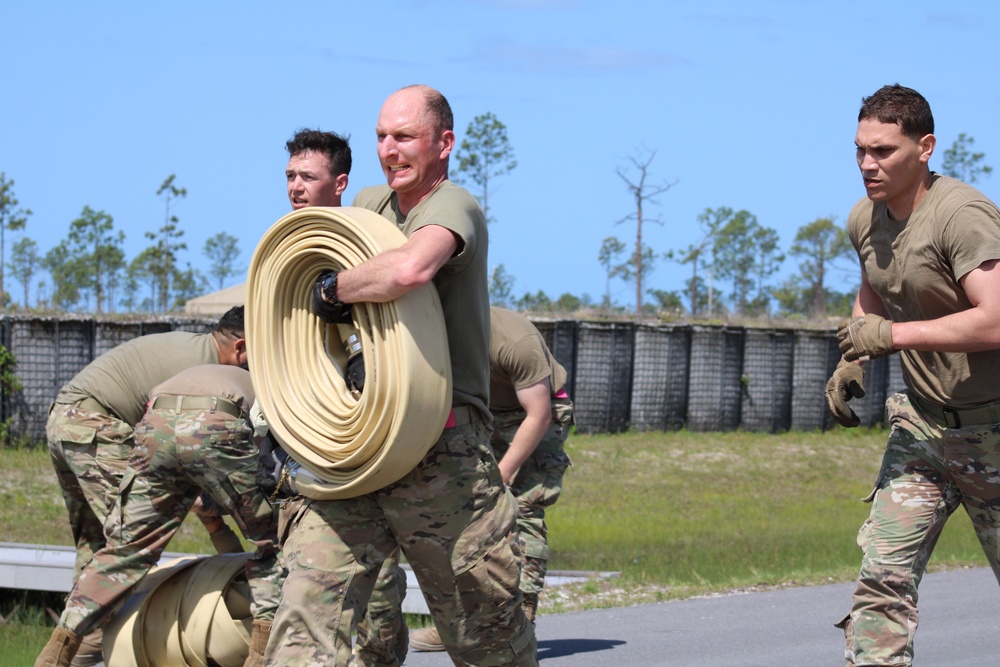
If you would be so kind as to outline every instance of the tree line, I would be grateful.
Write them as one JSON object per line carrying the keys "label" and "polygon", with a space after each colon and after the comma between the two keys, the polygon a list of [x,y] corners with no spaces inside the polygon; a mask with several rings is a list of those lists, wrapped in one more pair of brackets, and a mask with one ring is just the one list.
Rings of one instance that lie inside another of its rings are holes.
{"label": "tree line", "polygon": [[[24,233],[32,210],[21,207],[14,191],[14,181],[0,171],[0,303],[4,309],[12,307],[112,313],[119,311],[168,312],[182,307],[186,301],[213,289],[222,289],[228,279],[245,270],[237,264],[240,253],[239,239],[223,231],[208,239],[201,252],[210,261],[206,274],[181,261],[181,252],[188,250],[175,210],[187,193],[171,173],[155,193],[163,201],[163,223],[143,235],[151,244],[129,261],[123,249],[125,233],[116,229],[111,214],[84,206],[79,217],[71,222],[65,239],[42,255],[37,242]],[[491,179],[517,167],[504,125],[490,112],[474,118],[456,152],[457,182],[476,190],[488,222],[493,222],[489,201]],[[15,298],[4,278],[11,278],[21,285],[21,293]],[[8,233],[22,234],[10,247],[9,258],[4,244]]]}
{"label": "tree line", "polygon": [[[243,270],[237,266],[240,251],[237,238],[223,231],[208,239],[201,251],[210,261],[207,275],[180,260],[180,253],[187,248],[175,209],[188,192],[177,184],[175,175],[169,175],[155,193],[164,202],[163,224],[143,234],[151,243],[129,261],[123,249],[126,233],[115,229],[113,216],[85,205],[78,218],[70,222],[68,233],[62,241],[42,255],[35,240],[24,234],[32,211],[21,207],[14,191],[14,181],[0,172],[0,295],[4,308],[12,307],[115,313],[120,309],[127,311],[166,312],[182,307],[187,300],[211,289],[221,289],[227,280]],[[5,252],[5,233],[23,232],[11,246],[9,260]],[[12,296],[5,281],[9,277],[21,285],[20,301]]]}
{"label": "tree line", "polygon": [[[602,240],[596,257],[605,275],[605,291],[598,301],[588,294],[550,297],[542,290],[514,297],[515,279],[501,263],[492,267],[489,279],[491,303],[527,311],[570,314],[584,309],[602,314],[628,313],[628,307],[613,300],[611,284],[618,280],[634,286],[634,313],[641,316],[722,318],[727,317],[779,317],[847,315],[852,307],[856,285],[843,292],[830,283],[834,269],[855,270],[856,258],[845,227],[832,216],[820,217],[799,227],[790,246],[783,252],[777,231],[764,225],[751,211],[723,206],[707,208],[697,216],[698,240],[686,247],[657,252],[644,241],[644,225],[665,223],[649,209],[680,180],[656,181],[650,173],[655,150],[630,158],[630,167],[616,169],[635,207],[613,225],[635,224],[634,239],[628,243],[611,234]],[[125,237],[108,213],[85,206],[64,240],[42,256],[35,241],[24,234],[12,244],[9,261],[5,261],[5,233],[24,232],[32,211],[20,207],[13,191],[14,182],[0,172],[0,296],[5,307],[16,304],[6,289],[5,275],[12,277],[24,290],[19,306],[32,307],[31,282],[45,270],[52,281],[35,283],[34,307],[68,310],[168,312],[210,289],[221,289],[227,280],[244,270],[236,264],[240,253],[237,238],[223,231],[208,239],[201,252],[210,261],[207,275],[180,261],[180,252],[187,249],[175,210],[188,191],[176,184],[175,174],[167,177],[156,193],[165,207],[162,225],[143,235],[152,243],[128,262],[122,249]],[[488,223],[496,222],[489,205],[492,181],[517,167],[505,125],[489,111],[472,119],[455,154],[457,169],[453,179],[471,190],[481,203]],[[973,151],[974,139],[963,132],[944,153],[940,173],[971,183],[992,173],[983,153]],[[675,290],[648,288],[650,274],[660,260],[688,267],[689,277]],[[774,281],[786,259],[797,261],[797,272],[779,283]]]}
{"label": "tree line", "polygon": [[[819,217],[799,227],[787,251],[782,251],[777,231],[761,223],[751,211],[723,206],[706,209],[697,217],[698,240],[686,247],[657,252],[643,240],[644,224],[664,224],[659,217],[650,215],[649,205],[658,203],[656,199],[679,182],[657,182],[650,178],[650,167],[656,152],[647,150],[644,155],[630,158],[632,172],[616,169],[632,199],[634,209],[614,225],[629,221],[635,223],[635,235],[631,245],[614,235],[605,236],[596,255],[605,275],[605,292],[598,302],[590,295],[563,294],[554,300],[542,291],[513,296],[514,279],[500,263],[491,273],[490,286],[492,303],[535,312],[568,313],[584,309],[601,314],[627,313],[629,309],[612,298],[612,283],[618,279],[635,287],[634,313],[639,316],[714,318],[739,317],[817,317],[850,314],[858,284],[842,292],[835,287],[830,275],[837,267],[857,273],[857,259],[845,225],[838,224],[834,216]],[[992,173],[992,168],[982,163],[986,155],[972,150],[974,139],[963,132],[944,153],[940,173],[971,184]],[[658,260],[686,266],[691,272],[681,287],[674,290],[644,288]],[[774,282],[786,259],[797,261],[797,272],[780,282]]]}

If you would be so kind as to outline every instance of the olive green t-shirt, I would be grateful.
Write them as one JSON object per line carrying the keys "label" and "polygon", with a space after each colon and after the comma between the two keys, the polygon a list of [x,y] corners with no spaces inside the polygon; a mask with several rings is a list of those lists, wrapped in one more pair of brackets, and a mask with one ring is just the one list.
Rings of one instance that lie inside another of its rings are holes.
{"label": "olive green t-shirt", "polygon": [[[958,280],[987,260],[1000,259],[1000,211],[989,199],[972,187],[951,178],[932,173],[932,182],[928,193],[908,219],[901,221],[891,220],[887,205],[864,198],[853,207],[848,219],[848,231],[872,287],[884,304],[890,319],[899,322],[932,320],[973,307]],[[921,399],[956,408],[969,408],[1000,400],[1000,350],[970,353],[905,351],[900,352],[905,384]]]}
{"label": "olive green t-shirt", "polygon": [[488,418],[489,390],[488,346],[489,342],[489,301],[487,267],[488,237],[484,215],[476,199],[464,189],[446,180],[404,216],[399,212],[396,193],[386,185],[363,188],[355,198],[352,205],[376,212],[397,225],[407,237],[422,227],[436,225],[450,230],[459,240],[458,250],[432,278],[442,305],[448,339],[453,380],[453,405],[473,404]]}
{"label": "olive green t-shirt", "polygon": [[92,361],[63,387],[56,398],[55,403],[73,403],[90,397],[108,409],[111,415],[134,427],[142,417],[150,392],[155,386],[185,369],[202,364],[218,364],[219,360],[217,348],[212,334],[198,334],[177,331],[143,336],[133,339],[115,347]]}
{"label": "olive green t-shirt", "polygon": [[549,380],[550,392],[554,395],[564,388],[567,377],[566,371],[552,356],[537,328],[522,314],[502,308],[491,307],[490,370],[490,410],[496,412],[522,409],[516,391],[536,384],[545,379]]}
{"label": "olive green t-shirt", "polygon": [[248,418],[250,409],[254,402],[255,396],[249,372],[241,367],[215,363],[196,366],[182,371],[154,387],[149,393],[149,402],[160,396],[185,396],[225,398],[238,406],[243,412],[244,417]]}

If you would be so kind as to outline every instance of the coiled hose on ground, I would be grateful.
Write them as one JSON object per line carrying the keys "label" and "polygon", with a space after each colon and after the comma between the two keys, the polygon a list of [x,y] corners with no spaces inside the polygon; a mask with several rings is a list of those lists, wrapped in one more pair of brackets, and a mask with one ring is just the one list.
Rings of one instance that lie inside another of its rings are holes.
{"label": "coiled hose on ground", "polygon": [[138,584],[130,596],[104,629],[103,648],[107,667],[209,667],[241,667],[248,655],[252,619],[249,587],[243,575],[245,561],[251,554],[225,554],[206,558],[182,557],[156,567]]}

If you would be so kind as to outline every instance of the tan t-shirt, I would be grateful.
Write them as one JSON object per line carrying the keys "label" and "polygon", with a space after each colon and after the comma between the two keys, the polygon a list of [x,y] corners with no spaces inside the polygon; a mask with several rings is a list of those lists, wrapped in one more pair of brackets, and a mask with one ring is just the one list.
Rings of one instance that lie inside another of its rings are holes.
{"label": "tan t-shirt", "polygon": [[495,412],[522,409],[516,391],[536,384],[547,378],[553,395],[565,387],[567,376],[566,371],[552,356],[537,328],[522,314],[502,308],[491,307],[490,369],[490,409]]}
{"label": "tan t-shirt", "polygon": [[396,194],[386,185],[364,188],[355,197],[353,205],[376,212],[398,226],[406,236],[427,225],[437,225],[452,231],[459,240],[459,249],[432,278],[442,305],[449,344],[453,381],[453,405],[473,404],[488,418],[489,388],[488,342],[489,338],[489,301],[487,267],[488,237],[484,215],[476,199],[464,189],[447,180],[437,187],[406,216],[402,216],[398,208]]}
{"label": "tan t-shirt", "polygon": [[[853,207],[848,219],[849,233],[873,289],[882,300],[891,320],[900,322],[930,320],[971,308],[971,303],[958,280],[986,261],[1000,258],[1000,211],[989,199],[972,187],[954,179],[934,174],[929,192],[908,220],[892,221],[885,203],[876,203],[864,198]],[[939,404],[959,408],[973,407],[1000,400],[1000,350],[971,353],[907,351],[900,352],[905,383],[919,398]]]}
{"label": "tan t-shirt", "polygon": [[115,347],[92,361],[61,389],[55,403],[73,403],[88,398],[94,399],[109,410],[110,414],[132,426],[136,425],[145,412],[148,396],[155,386],[185,369],[202,364],[218,364],[219,360],[217,348],[212,334],[198,334],[177,331],[138,337]]}
{"label": "tan t-shirt", "polygon": [[198,365],[184,370],[153,388],[148,396],[150,402],[161,396],[187,396],[224,398],[234,403],[243,411],[244,417],[248,417],[250,409],[254,402],[255,396],[249,372],[236,366],[217,364]]}

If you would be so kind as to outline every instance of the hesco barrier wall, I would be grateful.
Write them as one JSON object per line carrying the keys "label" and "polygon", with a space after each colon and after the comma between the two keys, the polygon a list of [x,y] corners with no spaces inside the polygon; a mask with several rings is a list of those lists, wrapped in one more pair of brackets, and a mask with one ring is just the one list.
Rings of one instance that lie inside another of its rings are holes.
{"label": "hesco barrier wall", "polygon": [[[569,376],[567,389],[576,404],[577,431],[588,433],[608,433],[626,430],[671,430],[681,428],[700,431],[741,429],[768,432],[825,429],[835,425],[826,408],[824,388],[840,356],[833,331],[751,328],[693,325],[637,325],[631,322],[533,321]],[[213,330],[216,319],[162,319],[126,322],[80,318],[37,318],[10,316],[0,318],[0,341],[14,354],[22,391],[2,397],[0,419],[11,418],[10,435],[43,440],[48,407],[60,388],[90,361],[119,344],[140,335],[176,330],[205,332]],[[871,362],[866,366],[866,398],[851,402],[864,426],[882,422],[886,396],[904,386],[896,355]]]}
{"label": "hesco barrier wall", "polygon": [[162,319],[146,321],[114,321],[76,318],[31,318],[6,316],[0,319],[0,340],[16,358],[15,372],[22,386],[21,391],[12,396],[4,395],[0,409],[0,419],[11,418],[10,431],[11,436],[44,440],[48,409],[60,388],[93,359],[123,342],[142,335],[178,330],[202,333],[213,330],[218,320]]}
{"label": "hesco barrier wall", "polygon": [[[639,430],[668,430],[682,428],[699,431],[744,429],[750,431],[822,430],[836,425],[826,407],[824,388],[840,357],[834,331],[753,328],[693,325],[638,325],[631,323],[607,323],[535,320],[535,324],[570,377],[569,390],[576,405],[577,430],[586,433],[608,433],[633,428]],[[871,426],[883,421],[885,398],[904,387],[897,355],[872,361],[866,367],[866,398],[853,401],[853,407],[864,425]]]}

